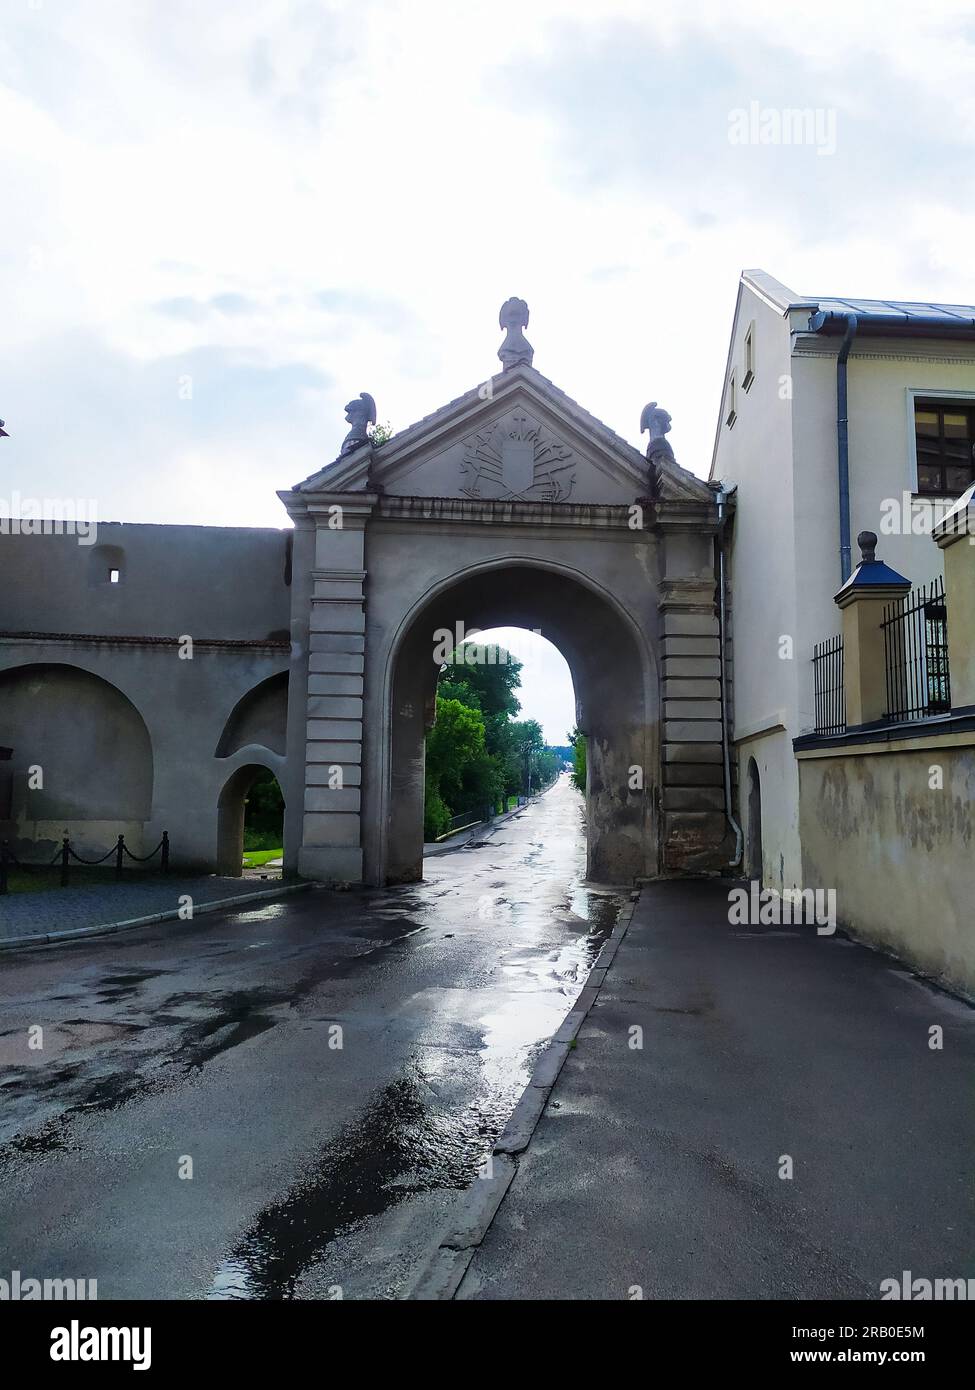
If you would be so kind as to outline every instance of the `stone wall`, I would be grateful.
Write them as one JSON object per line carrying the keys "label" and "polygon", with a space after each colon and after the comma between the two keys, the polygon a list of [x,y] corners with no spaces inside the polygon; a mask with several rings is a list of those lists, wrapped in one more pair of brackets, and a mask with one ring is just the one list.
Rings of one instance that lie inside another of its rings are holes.
{"label": "stone wall", "polygon": [[[804,885],[835,890],[839,924],[857,935],[900,956],[939,982],[975,994],[975,873],[972,860],[975,847],[975,729],[950,735],[928,733],[884,743],[841,749],[799,751],[800,813]],[[943,786],[932,788],[933,769],[940,769]]]}

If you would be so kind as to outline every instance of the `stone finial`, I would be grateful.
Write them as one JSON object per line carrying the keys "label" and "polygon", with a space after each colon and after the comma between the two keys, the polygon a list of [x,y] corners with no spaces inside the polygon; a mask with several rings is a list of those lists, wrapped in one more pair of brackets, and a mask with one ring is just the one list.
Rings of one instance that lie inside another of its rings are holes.
{"label": "stone finial", "polygon": [[641,416],[640,425],[641,434],[648,431],[650,436],[647,449],[647,459],[652,462],[664,458],[675,462],[673,448],[664,436],[671,430],[671,416],[666,410],[658,406],[655,400],[645,406]]}
{"label": "stone finial", "polygon": [[874,532],[864,531],[857,535],[857,543],[861,553],[861,559],[849,578],[834,596],[834,601],[841,609],[866,599],[890,600],[910,591],[911,581],[903,576],[876,557],[877,536]]}
{"label": "stone finial", "polygon": [[529,324],[529,310],[526,301],[512,296],[502,305],[499,316],[500,327],[506,330],[506,336],[497,354],[504,370],[523,364],[531,366],[533,359],[533,348],[521,331]]}
{"label": "stone finial", "polygon": [[361,446],[369,437],[369,425],[375,425],[377,418],[377,408],[373,397],[368,392],[361,392],[359,399],[350,401],[345,407],[346,419],[352,427],[342,443],[339,458],[343,457]]}
{"label": "stone finial", "polygon": [[861,563],[874,563],[876,559],[876,549],[878,538],[875,533],[868,531],[861,531],[857,537],[857,544],[861,553]]}

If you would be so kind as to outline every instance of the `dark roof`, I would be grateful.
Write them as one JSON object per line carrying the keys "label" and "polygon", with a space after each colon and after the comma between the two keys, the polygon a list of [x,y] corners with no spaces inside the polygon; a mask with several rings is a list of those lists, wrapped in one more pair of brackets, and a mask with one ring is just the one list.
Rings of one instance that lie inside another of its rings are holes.
{"label": "dark roof", "polygon": [[857,315],[859,329],[871,332],[895,331],[924,336],[956,336],[975,337],[975,306],[938,304],[934,302],[828,298],[816,299],[818,310],[810,316],[809,329],[814,332],[842,332],[850,313]]}

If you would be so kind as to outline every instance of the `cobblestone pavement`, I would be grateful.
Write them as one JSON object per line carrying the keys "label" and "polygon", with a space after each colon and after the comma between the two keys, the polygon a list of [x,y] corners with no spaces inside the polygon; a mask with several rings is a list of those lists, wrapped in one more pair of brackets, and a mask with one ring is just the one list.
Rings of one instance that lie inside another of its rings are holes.
{"label": "cobblestone pavement", "polygon": [[280,889],[280,880],[209,876],[171,877],[165,881],[116,883],[3,895],[0,899],[0,941],[35,935],[115,923],[175,910],[181,897],[189,895],[195,903],[211,902],[268,889]]}

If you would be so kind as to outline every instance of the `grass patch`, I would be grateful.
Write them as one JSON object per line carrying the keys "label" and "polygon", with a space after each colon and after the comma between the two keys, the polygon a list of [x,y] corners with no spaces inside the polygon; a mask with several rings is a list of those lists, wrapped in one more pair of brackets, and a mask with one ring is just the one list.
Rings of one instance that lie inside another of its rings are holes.
{"label": "grass patch", "polygon": [[283,850],[280,846],[276,848],[250,851],[245,851],[243,857],[243,867],[248,868],[264,867],[270,860],[283,857]]}

